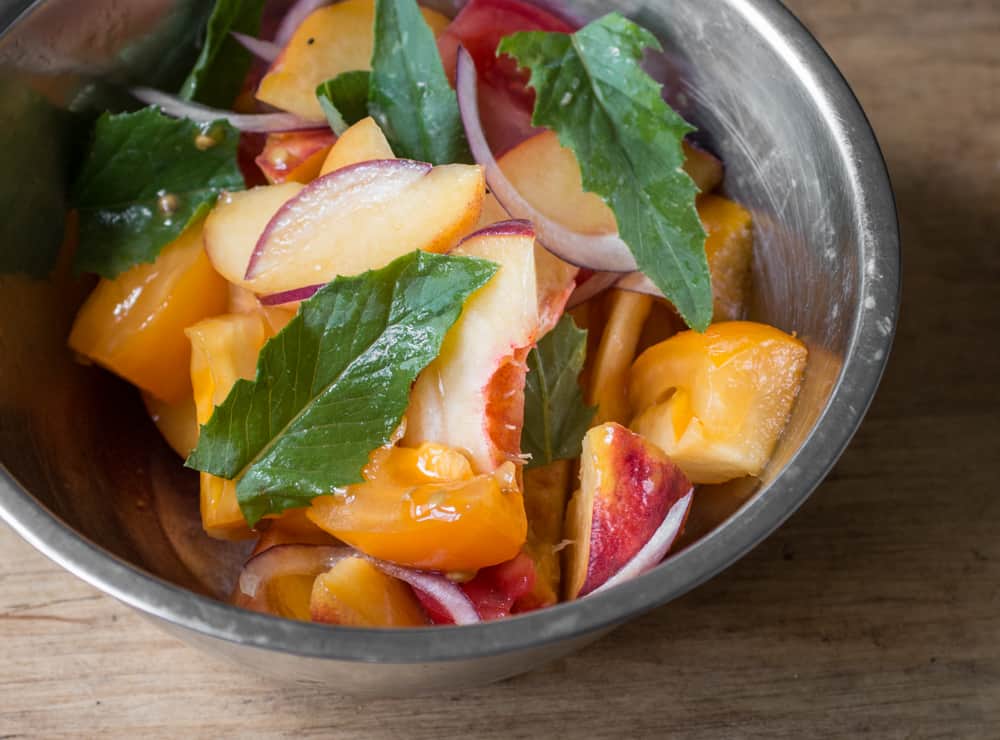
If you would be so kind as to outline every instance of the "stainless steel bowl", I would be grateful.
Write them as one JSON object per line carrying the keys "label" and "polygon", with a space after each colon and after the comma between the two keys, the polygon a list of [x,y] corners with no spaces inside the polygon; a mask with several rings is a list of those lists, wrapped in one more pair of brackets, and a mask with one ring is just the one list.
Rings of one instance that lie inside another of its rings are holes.
{"label": "stainless steel bowl", "polygon": [[[133,391],[98,370],[76,365],[64,345],[70,318],[89,285],[49,266],[61,228],[64,196],[82,111],[118,100],[115,86],[130,80],[170,82],[190,59],[190,40],[208,4],[195,0],[41,0],[35,3],[6,1],[0,11],[0,133],[8,163],[0,173],[0,351],[0,454],[7,471],[0,482],[0,513],[12,527],[48,557],[182,638],[279,678],[321,682],[335,691],[384,695],[459,688],[523,672],[598,638],[624,621],[684,593],[734,562],[781,524],[823,479],[848,443],[873,397],[892,342],[900,288],[898,231],[890,183],[873,133],[849,87],[809,33],[776,0],[628,0],[614,5],[658,33],[683,74],[673,99],[700,128],[702,138],[727,164],[726,190],[754,212],[756,226],[755,315],[803,338],[811,352],[805,383],[790,425],[756,491],[733,517],[653,571],[606,593],[504,621],[460,628],[384,631],[316,626],[240,611],[210,596],[224,589],[189,552],[198,539],[197,524],[185,518],[195,503],[189,480],[158,438]],[[583,13],[594,17],[609,7],[596,1],[576,4]],[[233,557],[232,551],[220,546],[211,557]]]}

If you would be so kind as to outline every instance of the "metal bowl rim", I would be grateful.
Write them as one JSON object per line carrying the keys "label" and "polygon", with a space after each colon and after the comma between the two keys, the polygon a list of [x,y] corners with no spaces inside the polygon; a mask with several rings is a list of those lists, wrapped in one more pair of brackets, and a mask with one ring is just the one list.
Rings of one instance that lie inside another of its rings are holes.
{"label": "metal bowl rim", "polygon": [[180,588],[111,555],[60,521],[26,491],[3,469],[0,478],[0,516],[39,551],[86,582],[139,611],[201,635],[243,645],[321,659],[387,663],[420,663],[471,659],[532,648],[609,628],[680,596],[718,573],[760,543],[803,503],[831,469],[855,433],[875,393],[891,349],[900,299],[900,246],[895,204],[885,162],[871,127],[850,87],[812,34],[777,0],[729,0],[774,47],[808,90],[836,138],[850,178],[855,213],[865,233],[859,263],[859,302],[844,363],[827,403],[806,440],[774,480],[725,523],[698,542],[670,559],[670,563],[609,591],[509,619],[461,627],[434,627],[418,630],[378,630],[314,625],[248,612]]}

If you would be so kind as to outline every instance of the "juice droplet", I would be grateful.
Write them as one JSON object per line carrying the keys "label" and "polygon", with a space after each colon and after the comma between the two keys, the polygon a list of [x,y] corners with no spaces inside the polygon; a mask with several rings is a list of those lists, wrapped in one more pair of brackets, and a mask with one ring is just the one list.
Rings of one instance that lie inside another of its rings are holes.
{"label": "juice droplet", "polygon": [[218,140],[209,134],[201,133],[196,136],[194,142],[195,146],[199,151],[204,151],[213,147],[218,144]]}
{"label": "juice droplet", "polygon": [[165,216],[169,216],[175,212],[179,206],[179,200],[177,196],[171,193],[162,193],[157,200],[157,207],[160,213]]}

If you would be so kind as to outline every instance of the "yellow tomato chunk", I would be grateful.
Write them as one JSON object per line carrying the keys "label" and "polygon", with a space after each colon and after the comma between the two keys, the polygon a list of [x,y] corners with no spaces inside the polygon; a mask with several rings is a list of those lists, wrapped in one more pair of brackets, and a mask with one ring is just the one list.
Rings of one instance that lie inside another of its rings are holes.
{"label": "yellow tomato chunk", "polygon": [[160,401],[147,393],[143,393],[143,401],[152,420],[164,438],[174,451],[183,458],[187,458],[197,442],[199,429],[196,417],[196,410],[192,397],[178,403],[170,404]]}
{"label": "yellow tomato chunk", "polygon": [[808,354],[803,342],[775,328],[752,322],[728,322],[713,325],[703,334],[688,330],[646,350],[633,364],[630,381],[630,401],[633,414],[632,428],[665,451],[694,483],[718,483],[747,475],[757,475],[763,470],[786,423],[799,390]]}
{"label": "yellow tomato chunk", "polygon": [[331,495],[315,498],[307,514],[314,523],[337,538],[374,557],[415,568],[446,571],[470,571],[504,562],[517,555],[527,536],[527,523],[522,495],[517,485],[514,464],[505,463],[491,474],[473,475],[471,464],[460,452],[438,444],[426,443],[417,448],[388,448],[377,451],[364,471],[365,481]]}
{"label": "yellow tomato chunk", "polygon": [[705,195],[698,199],[698,212],[707,233],[705,249],[711,277],[713,293],[713,320],[717,322],[738,320],[743,317],[749,302],[753,244],[751,213],[737,203],[714,195]]}
{"label": "yellow tomato chunk", "polygon": [[[215,407],[225,400],[236,381],[242,378],[251,379],[255,376],[258,353],[271,334],[261,313],[245,314],[230,314],[204,320],[187,329],[192,351],[190,369],[198,424],[203,425],[210,419]],[[219,539],[238,539],[252,536],[239,507],[236,495],[236,482],[201,473],[201,511],[203,527],[208,534]]]}
{"label": "yellow tomato chunk", "polygon": [[349,557],[339,561],[327,572],[315,578],[312,588],[310,604],[310,614],[313,621],[318,622],[360,627],[409,627],[426,625],[428,621],[420,604],[408,586],[402,582],[382,572],[368,561],[358,557]]}
{"label": "yellow tomato chunk", "polygon": [[206,317],[218,314],[227,309],[228,291],[225,280],[215,272],[203,248],[201,224],[190,228],[165,248],[153,263],[137,265],[112,280],[102,279],[77,314],[68,342],[71,349],[108,369],[164,402],[179,403],[190,397],[190,346],[183,329]]}
{"label": "yellow tomato chunk", "polygon": [[[306,17],[260,83],[256,95],[258,100],[311,120],[324,120],[324,115],[315,93],[318,85],[344,72],[369,69],[373,50],[374,0],[344,0],[335,4],[320,8]],[[439,34],[449,22],[445,16],[424,8],[421,13],[434,33]]]}

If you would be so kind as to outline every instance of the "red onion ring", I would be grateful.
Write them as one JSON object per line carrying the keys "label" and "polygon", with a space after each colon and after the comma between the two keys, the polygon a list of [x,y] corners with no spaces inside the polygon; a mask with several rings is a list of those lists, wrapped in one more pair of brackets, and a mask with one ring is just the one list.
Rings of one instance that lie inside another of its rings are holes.
{"label": "red onion ring", "polygon": [[275,34],[274,43],[279,47],[285,47],[303,21],[314,11],[331,3],[331,0],[299,0],[288,9]]}
{"label": "red onion ring", "polygon": [[289,113],[239,114],[229,111],[212,108],[195,103],[147,87],[135,87],[130,90],[131,94],[141,102],[157,106],[167,115],[179,118],[186,118],[199,123],[209,123],[219,120],[225,120],[237,129],[245,132],[268,133],[322,129],[329,125],[324,121],[309,121]]}
{"label": "red onion ring", "polygon": [[269,613],[266,588],[261,588],[272,579],[292,575],[318,575],[329,569],[344,557],[363,557],[384,573],[432,596],[453,620],[455,624],[469,624],[481,621],[472,603],[459,586],[440,574],[418,571],[374,558],[346,546],[287,544],[270,547],[247,561],[239,577],[238,588],[233,600],[236,605],[259,612]]}
{"label": "red onion ring", "polygon": [[231,31],[230,34],[239,44],[256,57],[261,60],[272,64],[281,52],[281,47],[273,42],[267,41],[236,31]]}
{"label": "red onion ring", "polygon": [[378,560],[369,557],[368,560],[385,573],[407,583],[412,587],[430,595],[443,610],[447,611],[456,625],[479,623],[481,620],[472,602],[457,584],[438,574],[419,571]]}
{"label": "red onion ring", "polygon": [[621,274],[614,272],[597,272],[576,287],[566,304],[565,310],[570,310],[594,298],[612,287],[620,280]]}
{"label": "red onion ring", "polygon": [[647,572],[661,562],[682,529],[687,517],[693,497],[693,489],[676,501],[668,511],[663,521],[647,542],[634,557],[623,566],[616,574],[590,593],[593,594],[604,591]]}
{"label": "red onion ring", "polygon": [[313,285],[262,296],[259,298],[261,305],[274,306],[297,302],[305,300],[309,298],[317,292],[324,285]]}
{"label": "red onion ring", "polygon": [[330,568],[338,561],[353,554],[353,549],[344,546],[306,545],[288,544],[271,547],[249,559],[245,564],[238,580],[238,588],[234,601],[237,605],[256,611],[268,613],[266,588],[261,588],[274,578],[292,575],[319,574]]}
{"label": "red onion ring", "polygon": [[569,263],[598,271],[629,272],[636,270],[637,266],[634,256],[618,235],[585,235],[570,230],[547,217],[531,205],[516,189],[500,168],[486,141],[478,108],[476,67],[471,57],[463,47],[458,47],[456,88],[462,120],[474,159],[483,168],[490,190],[512,217],[531,220],[538,234],[538,240],[546,249]]}
{"label": "red onion ring", "polygon": [[663,299],[663,294],[647,276],[640,272],[633,272],[620,277],[614,285],[615,288],[632,292],[645,294]]}

